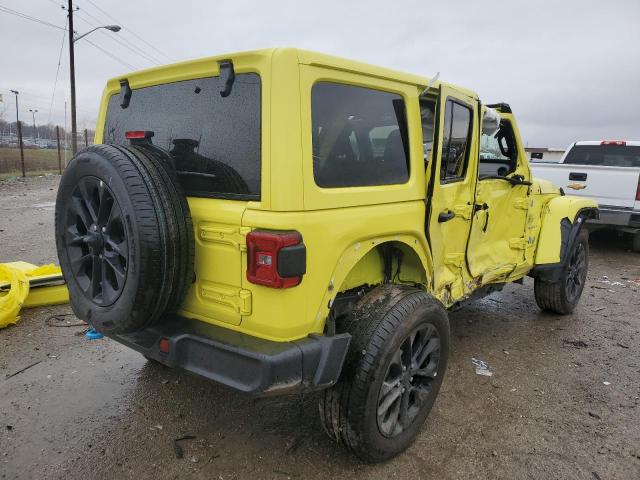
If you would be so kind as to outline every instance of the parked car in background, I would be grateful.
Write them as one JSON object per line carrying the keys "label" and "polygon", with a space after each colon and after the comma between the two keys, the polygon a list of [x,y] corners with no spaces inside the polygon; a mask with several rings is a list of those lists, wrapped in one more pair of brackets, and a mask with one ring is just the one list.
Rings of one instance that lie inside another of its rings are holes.
{"label": "parked car in background", "polygon": [[575,195],[595,199],[600,205],[600,219],[589,219],[588,225],[591,229],[606,228],[613,228],[633,235],[633,250],[640,253],[640,141],[606,140],[602,141],[580,141],[572,144],[559,163],[532,163],[531,168],[536,177],[549,180]]}

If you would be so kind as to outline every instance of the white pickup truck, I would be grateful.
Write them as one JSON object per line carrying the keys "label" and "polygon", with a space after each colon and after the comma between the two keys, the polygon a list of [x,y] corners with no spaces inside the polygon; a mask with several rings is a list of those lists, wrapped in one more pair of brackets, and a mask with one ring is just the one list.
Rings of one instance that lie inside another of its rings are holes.
{"label": "white pickup truck", "polygon": [[535,177],[550,180],[572,195],[583,196],[596,200],[600,206],[600,219],[589,220],[589,225],[592,229],[603,228],[612,228],[633,234],[633,250],[640,253],[640,141],[579,141],[571,145],[559,163],[530,163]]}

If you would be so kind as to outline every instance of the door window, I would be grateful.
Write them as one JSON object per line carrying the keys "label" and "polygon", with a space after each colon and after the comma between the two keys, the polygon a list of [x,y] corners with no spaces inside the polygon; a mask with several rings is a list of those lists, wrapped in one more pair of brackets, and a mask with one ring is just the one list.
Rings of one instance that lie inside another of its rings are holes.
{"label": "door window", "polygon": [[517,150],[515,146],[515,141],[512,128],[508,121],[502,120],[498,129],[495,133],[488,134],[483,131],[480,143],[479,168],[479,178],[491,176],[505,176],[511,173],[516,169],[517,163]]}
{"label": "door window", "polygon": [[441,158],[440,177],[441,183],[446,183],[463,179],[466,173],[468,163],[470,138],[472,128],[472,113],[471,108],[449,99],[446,101],[443,137],[443,146]]}

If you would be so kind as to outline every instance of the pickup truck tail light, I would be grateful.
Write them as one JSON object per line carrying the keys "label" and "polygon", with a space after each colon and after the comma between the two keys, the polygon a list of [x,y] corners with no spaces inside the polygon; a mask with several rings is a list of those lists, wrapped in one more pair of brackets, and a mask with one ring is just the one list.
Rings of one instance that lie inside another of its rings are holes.
{"label": "pickup truck tail light", "polygon": [[635,200],[639,202],[640,202],[640,176],[639,174],[636,196]]}
{"label": "pickup truck tail light", "polygon": [[299,285],[306,270],[306,248],[299,232],[291,231],[253,230],[246,236],[247,252],[247,278],[249,282],[274,288],[289,288]]}

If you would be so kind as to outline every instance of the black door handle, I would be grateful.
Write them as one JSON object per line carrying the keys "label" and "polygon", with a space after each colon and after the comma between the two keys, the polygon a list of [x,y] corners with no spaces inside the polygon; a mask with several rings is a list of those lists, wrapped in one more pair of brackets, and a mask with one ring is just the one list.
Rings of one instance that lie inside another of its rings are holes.
{"label": "black door handle", "polygon": [[443,212],[439,213],[438,217],[438,221],[439,223],[443,223],[453,219],[455,216],[455,212],[451,211],[452,210],[448,210]]}
{"label": "black door handle", "polygon": [[587,179],[587,173],[577,172],[570,172],[569,175],[569,180],[574,181],[586,181]]}
{"label": "black door handle", "polygon": [[489,209],[489,205],[486,203],[482,203],[484,204],[474,204],[474,214],[482,210],[487,210]]}

